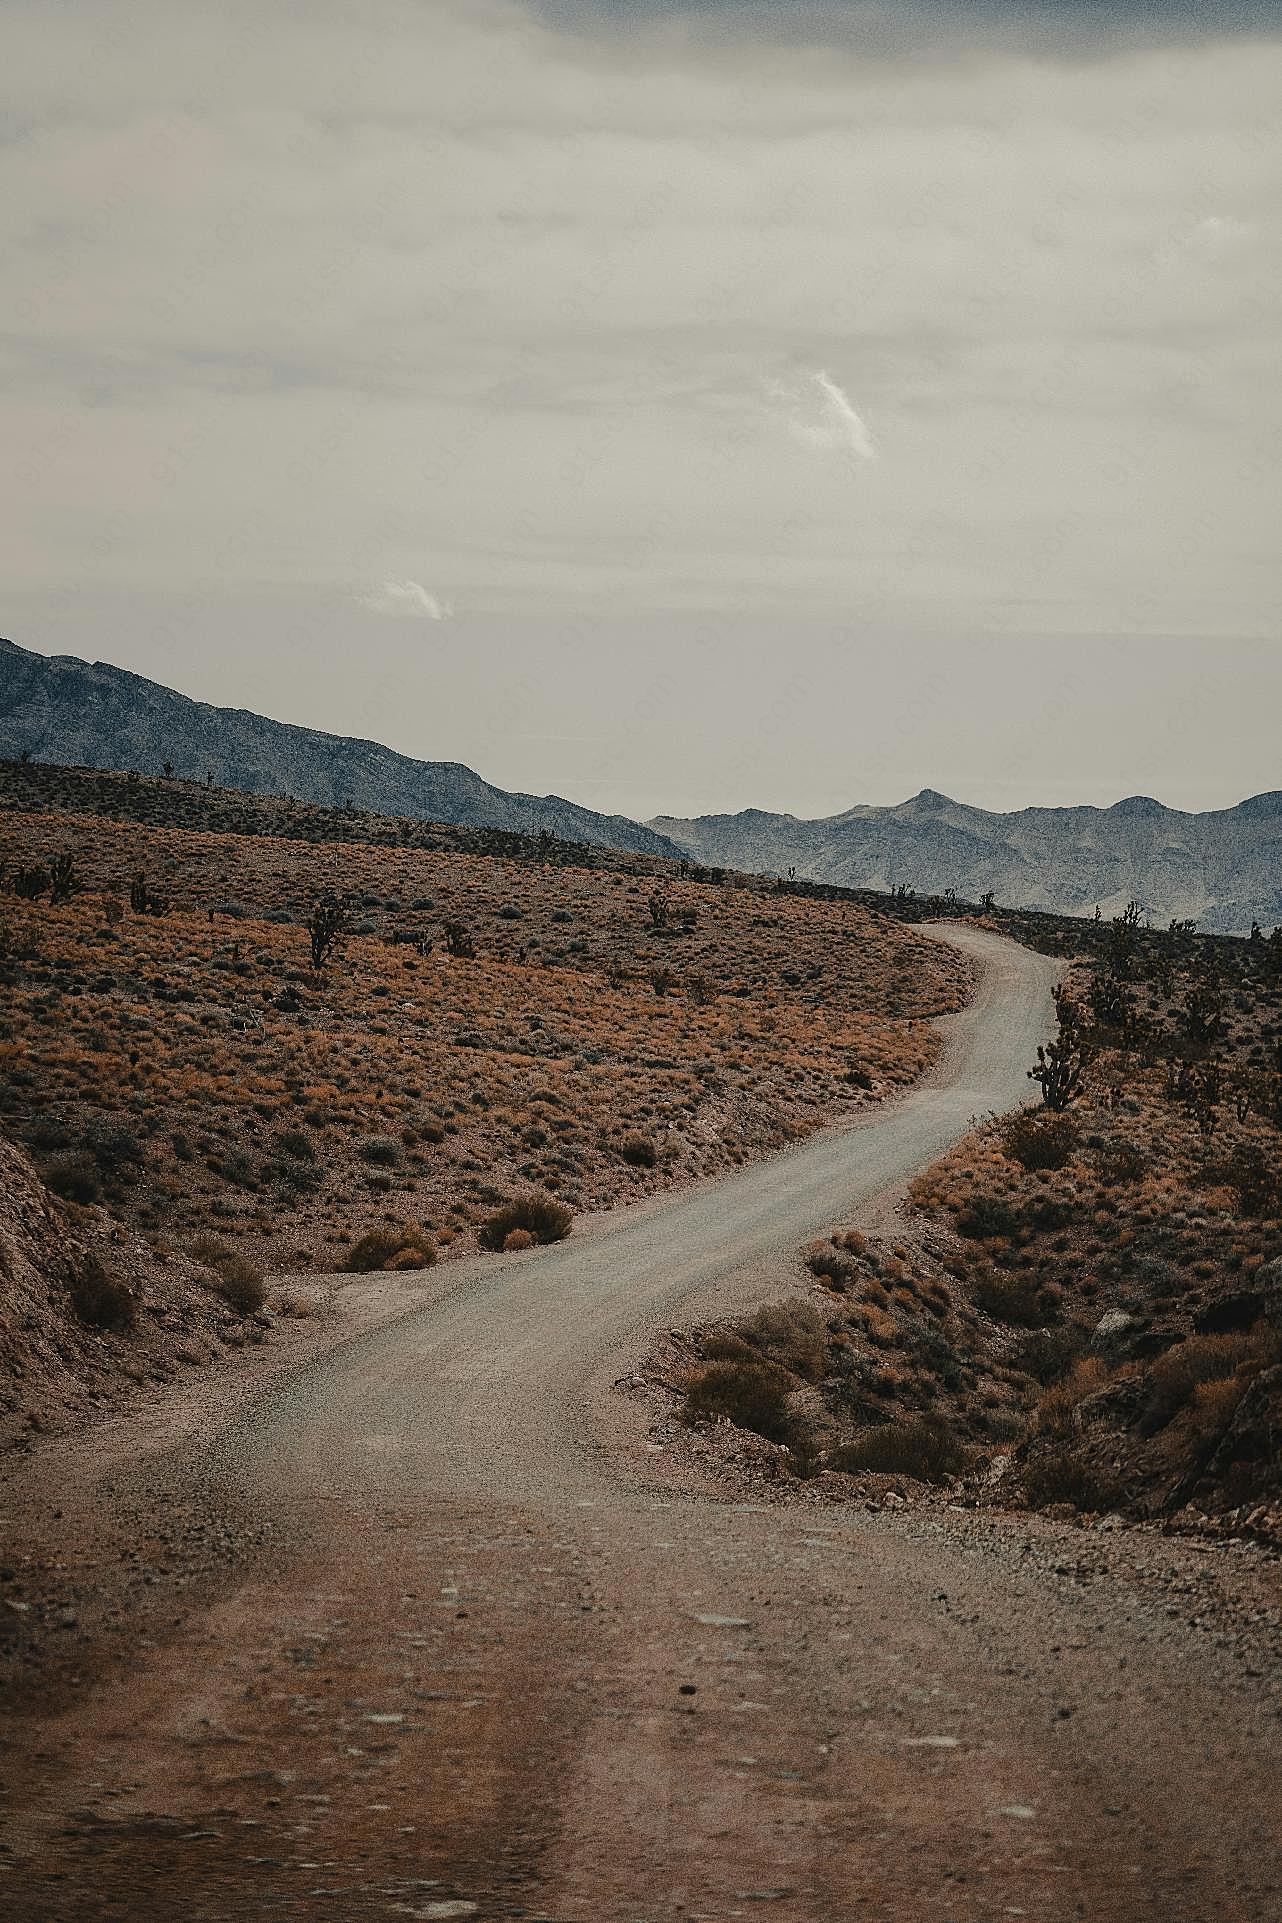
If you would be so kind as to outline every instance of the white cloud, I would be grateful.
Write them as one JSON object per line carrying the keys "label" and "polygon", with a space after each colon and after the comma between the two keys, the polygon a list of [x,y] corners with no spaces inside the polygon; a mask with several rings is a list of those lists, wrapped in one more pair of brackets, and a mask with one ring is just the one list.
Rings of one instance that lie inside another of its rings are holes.
{"label": "white cloud", "polygon": [[374,591],[360,597],[363,605],[372,611],[397,618],[418,619],[439,622],[450,619],[454,609],[415,580],[407,579],[384,579]]}
{"label": "white cloud", "polygon": [[1239,244],[1250,237],[1253,230],[1251,225],[1233,216],[1211,215],[1200,221],[1194,231],[1194,238],[1201,240],[1214,250]]}
{"label": "white cloud", "polygon": [[876,451],[867,426],[842,389],[825,371],[819,369],[812,378],[822,397],[821,431],[831,445],[844,446],[863,460],[874,460]]}
{"label": "white cloud", "polygon": [[789,432],[804,445],[848,453],[863,461],[874,461],[877,451],[868,427],[844,390],[825,370],[818,369],[790,381],[769,381],[766,390],[786,410]]}

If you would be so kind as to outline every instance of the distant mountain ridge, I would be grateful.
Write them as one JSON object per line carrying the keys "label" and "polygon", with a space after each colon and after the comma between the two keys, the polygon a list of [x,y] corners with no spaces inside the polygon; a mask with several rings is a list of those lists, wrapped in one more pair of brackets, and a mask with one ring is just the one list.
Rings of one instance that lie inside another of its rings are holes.
{"label": "distant mountain ridge", "polygon": [[122,669],[65,656],[45,657],[0,638],[0,757],[27,754],[34,760],[158,773],[167,761],[178,775],[263,794],[288,794],[327,806],[351,805],[372,812],[536,835],[544,829],[561,839],[674,858],[682,852],[652,829],[623,817],[603,815],[556,796],[539,797],[497,789],[460,763],[418,761],[368,740],[339,736],[197,701]]}
{"label": "distant mountain ridge", "polygon": [[1243,933],[1257,919],[1266,930],[1282,920],[1282,792],[1261,793],[1227,809],[1189,814],[1136,794],[1109,807],[1031,808],[1001,814],[959,803],[930,788],[894,807],[859,806],[815,821],[754,809],[690,820],[661,816],[646,824],[598,813],[557,796],[536,797],[495,788],[461,763],[417,761],[371,741],[338,736],[196,701],[127,670],[66,656],[46,657],[0,639],[0,756],[157,773],[168,760],[177,774],[237,789],[468,827],[493,827],[526,834],[546,830],[561,839],[759,873],[787,873],[842,886],[885,890],[904,883],[924,895],[954,888],[962,899],[977,900],[990,890],[1000,904],[1073,914],[1114,913],[1134,898],[1155,923],[1193,918],[1208,932]]}
{"label": "distant mountain ridge", "polygon": [[1194,918],[1206,932],[1243,933],[1257,920],[1267,930],[1282,920],[1282,792],[1262,793],[1228,809],[1188,814],[1138,794],[1105,807],[1031,808],[1002,814],[962,804],[929,789],[894,807],[858,806],[832,817],[812,821],[754,810],[687,820],[660,815],[649,824],[700,862],[759,872],[784,873],[792,867],[805,878],[851,887],[885,889],[904,883],[922,894],[955,888],[960,899],[978,900],[990,890],[1000,905],[1090,915],[1097,904],[1107,916],[1136,899],[1155,924]]}

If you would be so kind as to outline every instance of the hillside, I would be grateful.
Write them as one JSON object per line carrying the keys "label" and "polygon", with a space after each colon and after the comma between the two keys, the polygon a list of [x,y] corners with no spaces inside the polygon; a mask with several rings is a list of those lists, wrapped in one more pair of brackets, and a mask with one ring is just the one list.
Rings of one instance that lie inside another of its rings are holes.
{"label": "hillside", "polygon": [[[509,855],[153,826],[46,808],[0,815],[0,1115],[67,1202],[105,1202],[126,1222],[181,1249],[212,1233],[273,1268],[335,1268],[358,1236],[411,1220],[439,1245],[471,1246],[478,1228],[505,1199],[534,1191],[580,1211],[729,1169],[869,1104],[922,1072],[938,1046],[928,1018],[965,1002],[970,978],[962,958],[854,902],[806,902],[763,886],[644,875],[628,855],[612,870]],[[321,967],[312,967],[307,922],[317,901],[335,895],[349,902],[348,930]],[[51,899],[48,864],[69,856],[74,884],[65,900]],[[107,797],[150,785],[99,776]],[[203,790],[177,795],[193,809]]]}
{"label": "hillside", "polygon": [[258,794],[292,796],[321,805],[530,834],[545,831],[561,839],[671,857],[677,851],[654,831],[622,817],[601,815],[555,796],[538,797],[496,789],[460,763],[418,761],[373,742],[281,723],[247,711],[210,706],[103,662],[90,664],[72,657],[45,657],[0,639],[0,756],[158,774],[168,762],[176,776]]}
{"label": "hillside", "polygon": [[909,1208],[891,1223],[849,1222],[806,1250],[775,1303],[744,1322],[709,1326],[669,1353],[665,1367],[696,1425],[729,1415],[758,1475],[834,1473],[824,1492],[847,1500],[851,1475],[874,1497],[892,1480],[963,1486],[968,1500],[1179,1519],[1198,1529],[1211,1517],[1282,1540],[1278,1445],[1282,1421],[1282,938],[1241,942],[1142,929],[1125,920],[1081,927],[1082,948],[1058,1002],[1060,1057],[1073,1073],[1051,1105],[986,1122],[913,1183]]}
{"label": "hillside", "polygon": [[1005,814],[970,807],[928,790],[894,807],[857,807],[834,817],[810,821],[754,810],[688,820],[660,816],[650,825],[699,860],[757,872],[787,873],[851,887],[885,889],[904,883],[922,894],[942,894],[951,887],[961,899],[978,900],[990,891],[1001,905],[1091,915],[1097,903],[1106,916],[1120,911],[1134,898],[1154,923],[1192,919],[1211,932],[1246,933],[1254,920],[1267,928],[1282,920],[1282,791],[1259,795],[1229,809],[1189,814],[1137,795],[1109,807],[1029,808]]}

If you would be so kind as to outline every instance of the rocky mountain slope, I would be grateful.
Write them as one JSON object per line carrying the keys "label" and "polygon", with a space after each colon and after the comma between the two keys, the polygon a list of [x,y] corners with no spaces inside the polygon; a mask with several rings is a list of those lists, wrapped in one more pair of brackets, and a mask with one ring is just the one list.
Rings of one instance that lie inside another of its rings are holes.
{"label": "rocky mountain slope", "polygon": [[1282,792],[1262,794],[1229,809],[1189,814],[1136,795],[1111,807],[1031,808],[1002,815],[959,803],[928,789],[896,807],[857,807],[834,817],[810,821],[754,810],[693,820],[659,817],[649,825],[700,861],[758,872],[796,871],[804,877],[848,886],[887,889],[903,883],[922,893],[941,893],[953,887],[963,899],[977,900],[991,890],[999,904],[1090,915],[1097,903],[1110,916],[1135,898],[1155,924],[1195,917],[1202,930],[1245,933],[1255,919],[1268,928],[1282,920]]}
{"label": "rocky mountain slope", "polygon": [[418,761],[366,740],[338,736],[196,701],[112,665],[37,654],[0,639],[0,758],[26,754],[36,760],[158,773],[167,761],[178,775],[257,793],[285,794],[329,806],[347,805],[377,813],[533,834],[546,830],[560,839],[671,857],[680,852],[655,832],[623,817],[602,815],[555,796],[538,797],[496,789],[460,763]]}

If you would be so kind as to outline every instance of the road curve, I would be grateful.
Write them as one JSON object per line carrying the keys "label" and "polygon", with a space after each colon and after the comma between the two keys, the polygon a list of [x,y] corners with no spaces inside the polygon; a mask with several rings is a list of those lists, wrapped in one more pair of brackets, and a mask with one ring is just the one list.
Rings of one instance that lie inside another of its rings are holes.
{"label": "road curve", "polygon": [[800,1242],[902,1185],[984,1113],[1015,1105],[1048,1020],[1055,965],[975,929],[941,931],[982,964],[976,1003],[949,1023],[937,1073],[889,1110],[713,1184],[584,1223],[559,1247],[442,1268],[426,1305],[333,1351],[113,1490],[123,1514],[167,1517],[171,1544],[215,1518],[221,1541],[253,1541],[228,1578],[176,1613],[170,1633],[51,1722],[15,1799],[20,1923],[247,1918],[542,1918],[547,1923],[647,1923],[764,1915],[783,1923],[988,1923],[1007,1916],[1099,1923],[1260,1923],[1282,1913],[1275,1797],[1282,1770],[1278,1711],[1258,1659],[1169,1603],[1169,1570],[1200,1576],[1187,1552],[1159,1540],[952,1514],[868,1513],[806,1497],[767,1506],[720,1501],[659,1473],[610,1386],[668,1324],[760,1301]]}
{"label": "road curve", "polygon": [[978,995],[963,1014],[948,1019],[943,1056],[930,1078],[885,1111],[815,1137],[720,1181],[595,1217],[562,1243],[509,1258],[478,1258],[450,1268],[448,1292],[430,1306],[332,1354],[284,1393],[254,1408],[225,1441],[230,1459],[257,1456],[278,1476],[287,1462],[304,1482],[313,1464],[355,1488],[371,1483],[471,1496],[500,1493],[530,1502],[583,1496],[613,1468],[608,1457],[581,1445],[589,1387],[642,1357],[656,1332],[706,1306],[741,1307],[773,1283],[800,1246],[877,1196],[896,1193],[985,1113],[1005,1111],[1027,1098],[1027,1068],[1054,1021],[1050,994],[1061,964],[973,927],[958,923],[935,931],[977,961]]}

